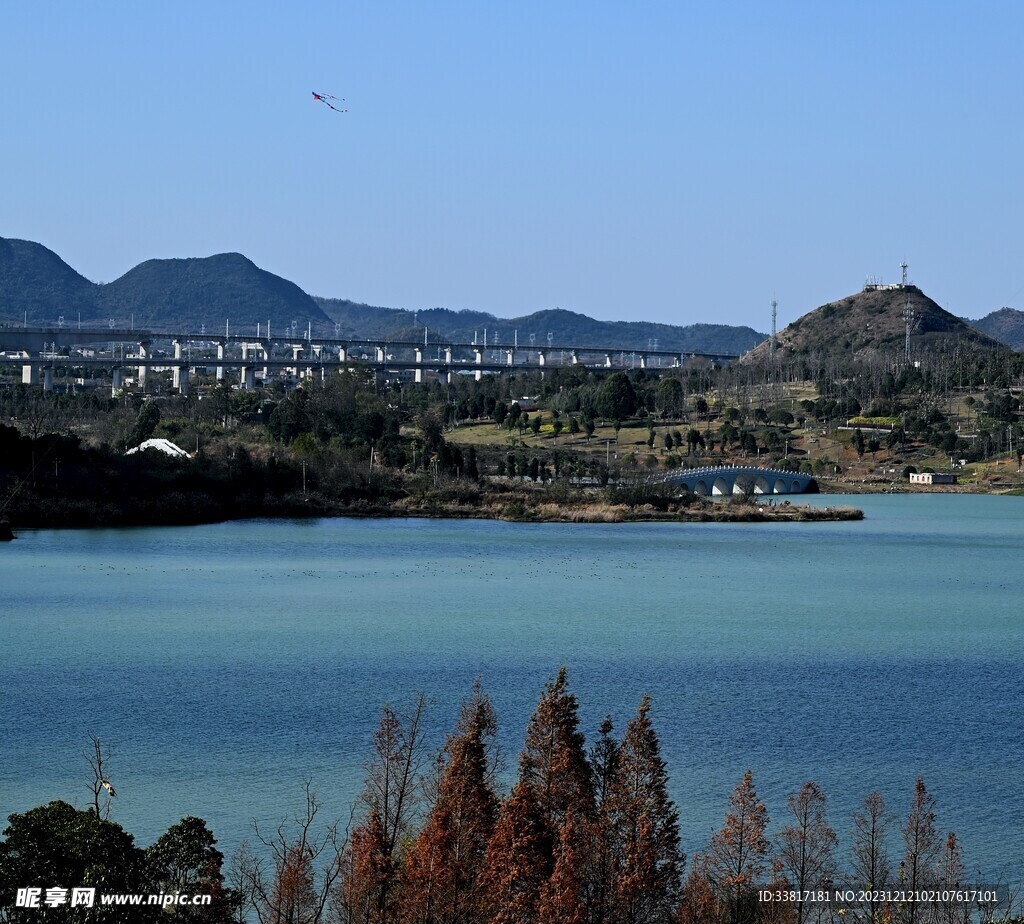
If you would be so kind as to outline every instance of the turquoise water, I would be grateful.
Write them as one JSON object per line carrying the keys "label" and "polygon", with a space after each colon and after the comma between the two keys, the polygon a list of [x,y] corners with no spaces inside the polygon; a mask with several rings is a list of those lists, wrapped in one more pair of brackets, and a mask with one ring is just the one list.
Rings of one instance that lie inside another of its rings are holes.
{"label": "turquoise water", "polygon": [[495,701],[511,775],[526,722],[545,681],[567,664],[589,738],[607,713],[621,730],[644,693],[651,693],[688,852],[704,847],[743,771],[750,766],[777,829],[784,822],[785,796],[811,778],[825,789],[845,862],[852,810],[872,788],[881,791],[902,822],[918,773],[937,797],[940,829],[958,832],[971,866],[992,877],[1024,854],[1021,779],[1024,628],[1020,556],[1024,543],[1024,498],[896,494],[845,499],[867,510],[863,523],[582,525],[410,520],[261,521],[181,528],[25,532],[0,552],[0,817],[60,797],[84,806],[90,775],[83,755],[93,734],[109,745],[116,817],[145,844],[184,814],[204,816],[228,852],[251,833],[251,821],[276,823],[301,806],[303,780],[309,777],[334,816],[349,816],[381,703],[407,706],[419,690],[431,697],[431,741],[438,746],[477,676]]}

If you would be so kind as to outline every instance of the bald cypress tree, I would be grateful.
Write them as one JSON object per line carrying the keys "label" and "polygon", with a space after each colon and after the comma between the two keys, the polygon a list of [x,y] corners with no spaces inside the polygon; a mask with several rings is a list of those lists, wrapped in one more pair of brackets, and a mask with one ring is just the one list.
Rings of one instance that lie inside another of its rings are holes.
{"label": "bald cypress tree", "polygon": [[617,784],[620,760],[619,747],[612,734],[613,726],[611,718],[606,716],[600,727],[598,740],[591,751],[590,762],[595,796],[596,822],[594,830],[594,850],[592,860],[591,912],[593,924],[606,924],[611,919],[619,859],[616,843],[613,815],[615,802],[614,793]]}
{"label": "bald cypress tree", "polygon": [[445,746],[445,762],[438,785],[437,799],[407,856],[403,876],[402,920],[411,924],[458,924],[475,921],[479,906],[477,880],[498,814],[499,802],[491,784],[494,769],[489,756],[490,744],[496,731],[496,718],[490,701],[477,684],[472,698],[463,706],[457,727]]}
{"label": "bald cypress tree", "polygon": [[538,910],[538,921],[543,922],[558,922],[562,924],[588,924],[591,920],[592,895],[590,874],[592,869],[594,833],[593,826],[587,819],[578,817],[570,810],[563,825],[551,877],[542,885]]}
{"label": "bald cypress tree", "polygon": [[628,924],[657,924],[671,920],[679,901],[684,860],[679,845],[678,812],[668,794],[668,776],[665,763],[660,754],[660,745],[650,718],[650,699],[645,695],[635,717],[629,722],[618,752],[618,766],[612,789],[610,813],[614,826],[619,858],[614,894],[616,910],[615,920]]}
{"label": "bald cypress tree", "polygon": [[851,885],[868,896],[861,908],[861,919],[868,924],[878,924],[883,918],[886,904],[879,899],[879,894],[891,886],[891,869],[886,842],[889,819],[884,798],[877,792],[872,792],[864,799],[862,811],[854,813],[853,868]]}
{"label": "bald cypress tree", "polygon": [[594,794],[583,734],[579,730],[578,699],[568,691],[567,671],[563,667],[554,680],[546,686],[527,728],[526,739],[519,766],[519,779],[535,794],[548,843],[548,858],[553,862],[561,829],[569,811],[583,818],[592,819],[594,814]]}
{"label": "bald cypress tree", "polygon": [[[929,888],[933,884],[936,864],[940,849],[939,837],[935,827],[936,818],[934,797],[929,793],[922,778],[918,777],[915,782],[915,792],[907,818],[902,830],[905,848],[904,858],[900,865],[900,889],[911,891]],[[922,912],[917,902],[907,902],[901,909],[900,919],[908,924],[915,924],[922,919]]]}
{"label": "bald cypress tree", "polygon": [[718,895],[727,907],[729,924],[740,924],[756,919],[755,888],[764,872],[769,845],[765,835],[769,819],[766,807],[757,795],[753,782],[752,771],[748,770],[730,798],[730,806],[722,829],[712,837],[707,860],[709,877]]}
{"label": "bald cypress tree", "polygon": [[489,924],[536,924],[539,920],[538,914],[542,888],[551,873],[550,849],[538,803],[537,794],[529,783],[519,780],[503,805],[489,844],[479,878],[483,920]]}
{"label": "bald cypress tree", "polygon": [[[829,824],[826,817],[826,796],[814,782],[808,780],[798,792],[790,795],[787,800],[793,821],[779,832],[777,853],[779,864],[791,888],[799,892],[814,891],[825,888],[835,874],[834,850],[838,842],[834,829]],[[818,911],[813,904],[803,901],[794,903],[793,912],[796,924],[801,924]]]}

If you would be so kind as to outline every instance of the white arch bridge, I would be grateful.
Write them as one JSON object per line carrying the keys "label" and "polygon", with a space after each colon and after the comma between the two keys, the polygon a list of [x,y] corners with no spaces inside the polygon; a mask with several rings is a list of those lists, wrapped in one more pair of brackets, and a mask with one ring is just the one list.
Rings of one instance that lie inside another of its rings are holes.
{"label": "white arch bridge", "polygon": [[808,493],[818,493],[818,484],[811,475],[786,470],[739,466],[733,467],[722,466],[679,470],[666,475],[661,480],[666,483],[686,488],[691,493],[702,496],[759,495],[774,495]]}

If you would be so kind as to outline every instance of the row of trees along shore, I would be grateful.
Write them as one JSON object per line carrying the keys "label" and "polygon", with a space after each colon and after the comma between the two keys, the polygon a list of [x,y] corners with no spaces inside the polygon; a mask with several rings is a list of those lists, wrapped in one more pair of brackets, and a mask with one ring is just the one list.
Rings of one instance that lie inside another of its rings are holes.
{"label": "row of trees along shore", "polygon": [[[722,827],[689,862],[680,850],[679,813],[668,793],[668,774],[646,696],[619,739],[606,718],[589,750],[579,728],[578,705],[563,669],[544,690],[527,728],[514,785],[503,799],[497,787],[503,764],[495,743],[497,720],[489,698],[477,684],[440,754],[430,758],[424,741],[424,698],[404,717],[385,706],[374,736],[365,789],[347,825],[322,822],[323,806],[307,781],[305,813],[269,833],[256,826],[253,845],[242,845],[226,869],[203,820],[186,817],[144,851],[135,846],[132,836],[108,819],[110,799],[100,803],[103,753],[96,743],[94,805],[84,812],[60,801],[12,817],[0,847],[0,921],[258,922],[265,924],[723,924],[855,921],[873,924],[947,924],[1011,919],[954,902],[914,903],[867,898],[845,902],[795,902],[784,894],[842,888],[870,891],[969,888],[957,836],[939,834],[934,799],[919,777],[902,825],[877,792],[867,796],[853,818],[852,837],[842,865],[837,833],[828,820],[826,796],[810,781],[788,797],[788,815],[771,838],[768,814],[748,769],[732,794]],[[14,909],[14,890],[30,885],[98,886],[101,891],[212,894],[210,906],[126,909],[95,909],[96,917],[84,917],[81,908]],[[767,901],[761,890],[783,895]]]}

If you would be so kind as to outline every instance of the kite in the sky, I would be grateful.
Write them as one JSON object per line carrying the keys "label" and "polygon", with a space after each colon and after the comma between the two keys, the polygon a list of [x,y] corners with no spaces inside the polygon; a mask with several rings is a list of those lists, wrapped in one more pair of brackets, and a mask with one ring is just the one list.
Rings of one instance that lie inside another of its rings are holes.
{"label": "kite in the sky", "polygon": [[333,105],[331,101],[340,102],[344,102],[345,100],[329,94],[321,94],[314,91],[312,94],[314,100],[322,102],[331,109],[337,112],[348,112],[347,108],[341,108]]}

